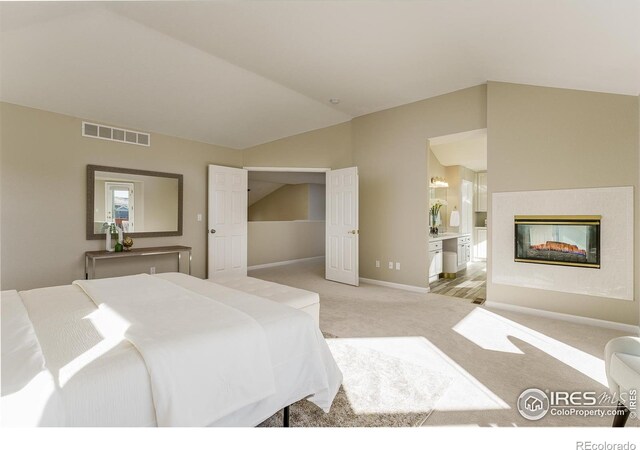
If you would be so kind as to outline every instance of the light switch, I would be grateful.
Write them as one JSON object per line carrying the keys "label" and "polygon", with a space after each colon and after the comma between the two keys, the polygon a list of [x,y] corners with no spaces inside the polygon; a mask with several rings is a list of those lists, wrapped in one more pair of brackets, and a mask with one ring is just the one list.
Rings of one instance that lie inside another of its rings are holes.
{"label": "light switch", "polygon": [[375,261],[375,266],[376,268],[380,268],[380,261],[378,260]]}
{"label": "light switch", "polygon": [[389,269],[392,269],[393,271],[394,266],[393,262],[389,262]]}
{"label": "light switch", "polygon": [[202,222],[202,214],[198,213],[197,216],[197,220],[198,222]]}

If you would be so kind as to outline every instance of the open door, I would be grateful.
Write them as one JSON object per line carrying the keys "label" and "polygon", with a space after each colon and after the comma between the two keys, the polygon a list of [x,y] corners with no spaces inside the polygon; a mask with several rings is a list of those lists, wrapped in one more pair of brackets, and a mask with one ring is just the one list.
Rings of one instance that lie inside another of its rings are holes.
{"label": "open door", "polygon": [[328,171],[326,177],[326,279],[356,286],[359,286],[359,239],[358,196],[358,178],[357,167]]}
{"label": "open door", "polygon": [[246,170],[221,166],[209,165],[208,192],[208,279],[234,275],[239,276],[247,276],[247,200],[248,178]]}

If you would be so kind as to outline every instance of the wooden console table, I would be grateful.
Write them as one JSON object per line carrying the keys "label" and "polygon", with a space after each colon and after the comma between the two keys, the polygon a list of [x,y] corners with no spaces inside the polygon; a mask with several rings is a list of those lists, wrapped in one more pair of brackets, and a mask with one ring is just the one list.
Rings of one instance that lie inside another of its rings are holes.
{"label": "wooden console table", "polygon": [[[189,256],[188,261],[188,274],[191,274],[192,247],[182,246],[165,246],[162,247],[134,248],[128,251],[119,252],[97,251],[91,251],[85,252],[85,279],[95,279],[95,274],[96,260],[105,259],[121,258],[145,256],[152,256],[170,254],[177,254],[178,258],[178,270],[180,271],[182,260],[182,253],[187,251]],[[92,267],[91,274],[89,278],[89,268],[90,262]]]}

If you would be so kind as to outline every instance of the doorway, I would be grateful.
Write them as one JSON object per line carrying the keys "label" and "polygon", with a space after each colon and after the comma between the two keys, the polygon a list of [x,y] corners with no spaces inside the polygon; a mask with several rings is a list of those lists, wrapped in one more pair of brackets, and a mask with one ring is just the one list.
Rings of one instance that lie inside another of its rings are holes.
{"label": "doorway", "polygon": [[[313,236],[320,235],[324,236],[325,279],[358,286],[359,282],[358,175],[356,167],[333,170],[322,168],[294,168],[246,167],[242,169],[210,165],[209,170],[208,233],[208,274],[210,279],[232,275],[246,276],[248,267],[262,267],[266,264],[284,264],[307,258],[321,257],[321,247]],[[248,248],[250,221],[258,233],[252,233],[252,249]],[[325,197],[321,196],[322,188],[314,185],[320,185],[323,179]],[[252,179],[253,195],[249,184],[249,173]],[[303,208],[294,199],[303,199]],[[288,222],[285,227],[275,222]],[[253,246],[254,236],[259,245]],[[261,227],[272,231],[262,232]],[[324,200],[324,216],[321,210]],[[268,262],[264,259],[277,259]]]}
{"label": "doorway", "polygon": [[249,270],[288,264],[316,259],[325,259],[326,199],[326,174],[321,172],[300,172],[248,171],[248,241],[247,250]]}
{"label": "doorway", "polygon": [[429,235],[429,282],[430,292],[447,296],[482,305],[486,299],[487,221],[487,140],[486,129],[431,138],[428,143],[429,215],[430,226]]}

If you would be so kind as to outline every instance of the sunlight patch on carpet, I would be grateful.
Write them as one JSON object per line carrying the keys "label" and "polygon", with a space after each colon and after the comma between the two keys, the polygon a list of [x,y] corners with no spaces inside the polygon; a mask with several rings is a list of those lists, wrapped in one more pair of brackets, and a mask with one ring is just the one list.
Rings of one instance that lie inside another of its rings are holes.
{"label": "sunlight patch on carpet", "polygon": [[523,341],[535,347],[556,359],[582,373],[602,385],[607,387],[604,360],[594,356],[497,314],[482,308],[476,308],[454,326],[453,330],[483,349],[518,354],[523,354],[522,350],[509,340],[509,336]]}
{"label": "sunlight patch on carpet", "polygon": [[329,339],[328,343],[334,357],[344,376],[343,387],[353,410],[356,414],[374,414],[430,412],[451,381],[450,378],[441,373],[428,368],[377,350],[371,347],[372,342],[363,342],[359,339]]}

